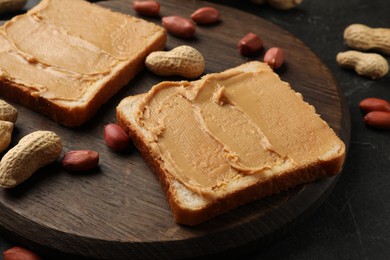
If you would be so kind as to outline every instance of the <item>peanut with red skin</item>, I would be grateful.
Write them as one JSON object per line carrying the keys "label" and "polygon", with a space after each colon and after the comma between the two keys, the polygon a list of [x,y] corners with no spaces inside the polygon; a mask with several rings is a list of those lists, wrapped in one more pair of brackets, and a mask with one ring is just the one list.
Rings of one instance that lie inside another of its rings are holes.
{"label": "peanut with red skin", "polygon": [[27,249],[21,247],[15,246],[3,252],[3,254],[4,260],[41,260],[42,258],[40,256],[33,252]]}
{"label": "peanut with red skin", "polygon": [[139,14],[147,16],[158,16],[160,11],[160,5],[157,1],[149,0],[147,1],[134,1],[133,5],[133,9]]}
{"label": "peanut with red skin", "polygon": [[125,149],[129,146],[130,141],[130,137],[128,135],[123,129],[123,128],[116,124],[112,123],[107,125],[106,125],[104,129],[104,138],[106,142],[106,143],[112,150],[117,151],[121,151]]}
{"label": "peanut with red skin", "polygon": [[191,19],[198,24],[211,24],[215,23],[219,20],[220,14],[219,10],[215,9],[217,8],[209,7],[203,7],[196,10],[196,11],[191,14]]}
{"label": "peanut with red skin", "polygon": [[186,18],[179,16],[167,16],[162,18],[162,23],[163,27],[173,35],[174,35],[181,38],[192,38],[194,35],[196,31],[196,27],[192,21]]}
{"label": "peanut with red skin", "polygon": [[99,162],[99,153],[95,151],[91,150],[74,150],[66,153],[65,154],[61,161],[62,166],[66,169],[70,171],[87,171],[97,167],[97,166]]}
{"label": "peanut with red skin", "polygon": [[283,65],[284,61],[284,53],[283,49],[276,47],[272,47],[274,48],[270,48],[265,54],[264,58],[264,62],[268,64],[272,69],[277,69]]}
{"label": "peanut with red skin", "polygon": [[390,103],[387,101],[383,99],[375,98],[365,98],[367,99],[363,99],[359,104],[359,108],[363,111],[367,113],[367,112],[376,111],[383,111],[390,112]]}
{"label": "peanut with red skin", "polygon": [[241,39],[240,40],[237,46],[238,49],[241,55],[248,55],[254,53],[262,48],[263,44],[263,42],[261,38],[257,35],[253,33],[249,33],[246,35]]}
{"label": "peanut with red skin", "polygon": [[380,111],[372,111],[368,113],[367,113],[364,118],[364,123],[372,127],[382,129],[390,129],[390,112]]}

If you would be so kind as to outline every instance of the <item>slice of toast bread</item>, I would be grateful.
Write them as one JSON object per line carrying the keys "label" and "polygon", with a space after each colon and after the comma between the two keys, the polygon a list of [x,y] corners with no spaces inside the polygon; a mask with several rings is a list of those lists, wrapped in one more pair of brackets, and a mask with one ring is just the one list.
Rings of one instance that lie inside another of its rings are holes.
{"label": "slice of toast bread", "polygon": [[135,76],[143,67],[146,56],[153,51],[162,50],[165,46],[167,36],[165,29],[157,25],[138,18],[116,12],[110,10],[83,0],[42,0],[39,4],[24,14],[15,17],[0,27],[0,95],[45,115],[57,122],[70,127],[81,125],[92,117],[102,105],[106,102]]}
{"label": "slice of toast bread", "polygon": [[117,121],[129,134],[145,160],[159,179],[168,199],[176,222],[191,226],[199,224],[246,203],[319,179],[335,175],[341,172],[345,156],[345,145],[328,125],[315,112],[314,108],[303,100],[302,95],[292,90],[288,83],[282,81],[266,64],[259,62],[250,62],[220,73],[210,74],[197,81],[163,82],[153,87],[148,93],[128,97],[122,100],[117,108]]}

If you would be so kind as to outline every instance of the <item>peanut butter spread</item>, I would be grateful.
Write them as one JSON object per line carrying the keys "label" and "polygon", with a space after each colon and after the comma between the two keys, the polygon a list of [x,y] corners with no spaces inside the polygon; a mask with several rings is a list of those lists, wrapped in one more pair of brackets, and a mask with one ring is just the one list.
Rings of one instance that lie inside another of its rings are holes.
{"label": "peanut butter spread", "polygon": [[0,28],[0,78],[22,85],[35,95],[54,100],[78,101],[89,88],[107,75],[113,72],[117,66],[142,54],[146,46],[155,40],[155,33],[162,28],[140,19],[117,13],[81,0],[42,0],[39,4],[27,13],[23,15],[15,17]]}
{"label": "peanut butter spread", "polygon": [[313,107],[302,100],[302,96],[290,88],[289,84],[284,82],[264,63],[254,63],[261,68],[251,71],[229,70],[219,74],[210,74],[195,82],[164,82],[157,85],[143,98],[135,114],[137,123],[150,133],[147,140],[155,153],[160,155],[166,169],[191,190],[203,194],[210,194],[214,191],[222,188],[231,180],[243,175],[264,178],[278,167],[311,164],[313,159],[320,159],[328,149],[333,149],[334,143],[328,142],[328,137],[335,137],[334,132],[315,112]]}

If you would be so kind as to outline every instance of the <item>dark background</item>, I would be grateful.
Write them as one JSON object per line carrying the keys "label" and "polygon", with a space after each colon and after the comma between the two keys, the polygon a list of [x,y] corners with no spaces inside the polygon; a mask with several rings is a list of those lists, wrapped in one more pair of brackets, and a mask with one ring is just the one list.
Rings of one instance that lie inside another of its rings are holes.
{"label": "dark background", "polygon": [[[304,0],[300,6],[294,9],[286,11],[277,10],[267,6],[252,5],[249,1],[225,0],[212,1],[212,2],[232,6],[259,16],[280,26],[299,38],[317,54],[330,69],[334,75],[348,104],[351,117],[351,137],[349,150],[344,170],[332,192],[322,205],[312,214],[286,234],[269,244],[261,247],[255,253],[248,255],[252,259],[386,259],[390,256],[390,130],[382,131],[366,127],[362,121],[363,116],[358,108],[358,103],[363,99],[369,97],[376,97],[390,100],[390,74],[379,80],[371,80],[357,75],[353,72],[339,68],[335,60],[337,53],[348,49],[343,42],[343,31],[349,24],[360,23],[373,27],[385,27],[390,28],[390,0]],[[4,237],[0,237],[0,248],[1,252],[14,245]],[[29,0],[25,9],[31,8],[38,0]],[[0,16],[2,21],[10,17]],[[385,57],[390,61],[390,56]]]}

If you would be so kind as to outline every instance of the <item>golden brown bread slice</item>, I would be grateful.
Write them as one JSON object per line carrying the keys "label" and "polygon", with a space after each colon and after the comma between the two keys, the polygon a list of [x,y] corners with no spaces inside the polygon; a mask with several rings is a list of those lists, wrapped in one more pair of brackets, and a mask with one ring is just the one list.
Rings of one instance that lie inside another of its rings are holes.
{"label": "golden brown bread slice", "polygon": [[131,136],[135,144],[160,181],[169,201],[175,219],[179,224],[196,225],[248,202],[268,196],[301,184],[340,173],[345,158],[345,145],[328,125],[315,112],[314,108],[303,100],[302,95],[292,90],[288,83],[282,81],[266,64],[259,62],[250,62],[221,73],[210,74],[197,81],[191,82],[163,82],[155,86],[147,93],[123,99],[117,107],[117,121]]}
{"label": "golden brown bread slice", "polygon": [[105,8],[80,0],[43,0],[27,13],[16,17],[4,24],[0,29],[0,95],[9,98],[43,114],[58,122],[67,126],[76,126],[82,124],[95,114],[99,107],[111,97],[140,71],[143,67],[144,60],[149,53],[164,48],[167,36],[165,30],[161,27],[138,18],[111,11]]}

